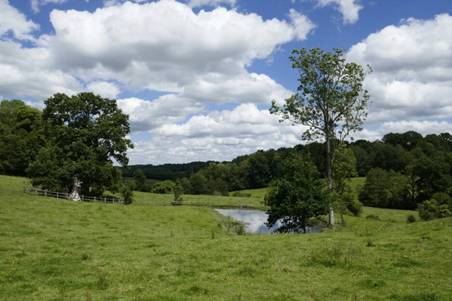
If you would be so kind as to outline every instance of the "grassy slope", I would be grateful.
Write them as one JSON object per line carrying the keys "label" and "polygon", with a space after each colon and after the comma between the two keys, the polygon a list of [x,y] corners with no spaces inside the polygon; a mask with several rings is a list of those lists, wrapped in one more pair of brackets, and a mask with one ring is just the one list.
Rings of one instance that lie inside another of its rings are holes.
{"label": "grassy slope", "polygon": [[220,217],[207,208],[183,206],[179,207],[143,205],[139,203],[129,206],[77,203],[22,194],[24,179],[0,176],[0,300],[414,300],[452,300],[452,219],[447,219],[409,224],[403,223],[405,212],[365,208],[369,212],[382,215],[382,221],[347,217],[347,228],[312,235],[258,235],[238,236],[222,231]]}

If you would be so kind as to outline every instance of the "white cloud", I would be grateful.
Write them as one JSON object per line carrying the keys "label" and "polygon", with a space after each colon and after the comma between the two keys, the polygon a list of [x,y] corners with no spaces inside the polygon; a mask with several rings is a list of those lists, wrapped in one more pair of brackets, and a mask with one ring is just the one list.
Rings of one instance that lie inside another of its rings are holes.
{"label": "white cloud", "polygon": [[175,94],[166,94],[154,100],[146,100],[138,98],[127,98],[118,100],[118,104],[124,113],[128,114],[132,131],[148,131],[154,129],[167,123],[173,123],[182,121],[188,116],[192,114],[198,113],[204,108],[202,104],[194,101],[188,98],[184,98]]}
{"label": "white cloud", "polygon": [[0,94],[16,97],[29,97],[33,99],[39,98],[44,99],[57,92],[62,92],[72,94],[80,90],[81,86],[78,80],[74,77],[68,74],[55,69],[51,68],[51,59],[49,51],[44,48],[23,48],[20,44],[10,41],[0,41]]}
{"label": "white cloud", "polygon": [[304,40],[307,38],[308,34],[312,32],[312,30],[316,27],[314,23],[306,16],[301,14],[294,9],[290,9],[289,14],[291,20],[295,30],[298,40]]}
{"label": "white cloud", "polygon": [[11,6],[8,0],[0,0],[0,39],[5,33],[12,32],[15,38],[23,40],[33,40],[31,33],[39,28],[39,26],[33,22],[27,19],[25,15],[18,11],[15,7]]}
{"label": "white cloud", "polygon": [[300,142],[299,137],[303,130],[303,126],[292,126],[279,123],[277,116],[271,114],[266,110],[260,110],[253,104],[242,104],[231,110],[214,111],[207,114],[194,116],[185,122],[169,124],[167,123],[151,131],[151,140],[135,142],[135,149],[129,152],[132,163],[149,162],[157,163],[172,162],[183,162],[201,160],[230,160],[239,155],[253,152],[259,149],[265,149],[296,145]]}
{"label": "white cloud", "polygon": [[382,127],[382,131],[381,131],[383,135],[390,132],[397,132],[401,133],[409,131],[415,131],[420,133],[424,135],[431,134],[438,134],[446,132],[452,133],[452,123],[445,121],[420,121],[405,120],[401,121],[397,121],[389,122],[384,123]]}
{"label": "white cloud", "polygon": [[359,4],[359,0],[317,0],[320,7],[324,7],[330,5],[334,5],[341,14],[343,19],[343,24],[352,24],[357,22],[359,18],[359,12],[363,7]]}
{"label": "white cloud", "polygon": [[380,31],[370,35],[364,40],[350,48],[348,55],[349,60],[371,65],[374,71],[366,81],[366,86],[370,92],[372,102],[369,117],[371,122],[395,120],[410,118],[419,120],[433,118],[446,118],[452,116],[452,30],[452,16],[445,14],[436,16],[433,20],[423,20],[409,19],[398,26],[387,26]]}
{"label": "white cloud", "polygon": [[173,92],[180,92],[184,86],[193,83],[193,81],[217,74],[230,77],[241,76],[254,59],[265,59],[279,46],[296,38],[300,38],[310,30],[310,23],[303,34],[303,26],[300,22],[295,26],[285,21],[276,19],[266,20],[255,14],[242,14],[236,11],[219,8],[212,11],[195,13],[186,5],[172,0],[164,0],[140,5],[128,2],[121,5],[98,9],[94,12],[64,11],[54,10],[51,14],[51,22],[55,29],[56,35],[41,38],[40,43],[51,49],[55,58],[55,65],[75,73],[83,79],[102,78],[108,80],[116,80],[136,89],[154,89]]}
{"label": "white cloud", "polygon": [[230,103],[252,102],[257,103],[268,103],[274,99],[284,99],[290,96],[291,92],[286,89],[265,74],[261,74],[242,72],[244,73],[231,76],[216,74],[209,74],[192,82],[184,87],[183,94],[189,97],[207,102]]}
{"label": "white cloud", "polygon": [[101,81],[94,81],[96,82],[92,82],[87,85],[87,90],[96,94],[100,95],[104,97],[115,99],[120,92],[120,89],[113,83]]}
{"label": "white cloud", "polygon": [[189,0],[188,3],[189,6],[194,7],[208,6],[212,7],[216,7],[222,5],[231,6],[231,7],[235,6],[237,1],[235,0]]}
{"label": "white cloud", "polygon": [[40,11],[40,7],[49,4],[60,4],[65,2],[68,0],[30,0],[31,7],[33,12],[36,13],[37,13]]}

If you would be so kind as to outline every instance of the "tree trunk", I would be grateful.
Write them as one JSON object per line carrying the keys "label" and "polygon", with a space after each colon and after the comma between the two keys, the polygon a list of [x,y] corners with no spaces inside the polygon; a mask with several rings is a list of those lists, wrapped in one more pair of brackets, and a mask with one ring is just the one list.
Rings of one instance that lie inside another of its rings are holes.
{"label": "tree trunk", "polygon": [[[333,189],[332,168],[331,143],[328,131],[327,133],[326,138],[326,164],[328,183],[328,188],[331,193]],[[335,224],[334,211],[331,203],[329,209],[328,223],[332,226]]]}

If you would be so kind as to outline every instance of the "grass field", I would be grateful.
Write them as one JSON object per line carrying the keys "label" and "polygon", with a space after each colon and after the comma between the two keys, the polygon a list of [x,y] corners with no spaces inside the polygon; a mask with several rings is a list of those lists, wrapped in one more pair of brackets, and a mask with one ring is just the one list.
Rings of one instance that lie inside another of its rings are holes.
{"label": "grass field", "polygon": [[[207,195],[183,195],[183,204],[186,205],[210,207],[238,207],[249,208],[264,209],[265,207],[263,200],[264,199],[244,197],[223,196]],[[134,196],[135,204],[142,205],[156,205],[161,206],[166,205],[170,205],[174,198],[174,194],[161,194],[142,192],[134,192]]]}
{"label": "grass field", "polygon": [[[317,234],[301,235],[238,235],[224,231],[222,218],[209,208],[185,206],[158,206],[167,204],[165,198],[149,200],[147,196],[136,195],[138,201],[131,206],[109,205],[98,203],[79,203],[24,194],[22,190],[27,180],[20,178],[0,176],[0,300],[243,300],[404,300],[452,300],[452,218],[427,222],[405,223],[405,216],[413,212],[367,208],[361,218],[346,217],[346,227]],[[380,220],[365,218],[370,214],[379,216]],[[205,200],[210,201],[211,196],[204,196]]]}

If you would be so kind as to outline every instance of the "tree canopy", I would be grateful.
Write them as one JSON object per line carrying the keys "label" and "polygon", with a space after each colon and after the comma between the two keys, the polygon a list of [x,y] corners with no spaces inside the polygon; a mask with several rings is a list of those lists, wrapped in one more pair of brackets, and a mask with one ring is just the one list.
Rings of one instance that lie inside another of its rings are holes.
{"label": "tree canopy", "polygon": [[119,172],[113,165],[114,161],[126,166],[128,162],[126,151],[133,146],[131,142],[127,137],[130,131],[128,117],[118,108],[115,100],[106,99],[91,93],[82,93],[72,96],[68,96],[64,94],[56,94],[44,102],[46,106],[42,114],[46,144],[40,151],[35,162],[30,165],[29,172],[32,178],[33,184],[49,189],[67,191],[71,190],[75,176],[82,182],[81,193],[87,195],[99,195],[107,188],[115,183],[119,177]]}
{"label": "tree canopy", "polygon": [[266,204],[269,206],[268,215],[269,213],[268,222],[269,226],[273,226],[280,219],[283,225],[278,229],[285,232],[298,231],[306,232],[307,228],[310,224],[310,219],[327,213],[328,209],[328,198],[319,174],[314,164],[308,160],[300,158],[299,156],[292,156],[284,161],[282,168],[284,171],[281,177],[271,183],[270,190],[265,199]]}
{"label": "tree canopy", "polygon": [[26,171],[29,165],[35,158],[40,148],[44,143],[40,111],[27,105],[23,101],[17,100],[13,100],[9,101],[5,100],[0,102],[0,173],[22,176],[26,175]]}

